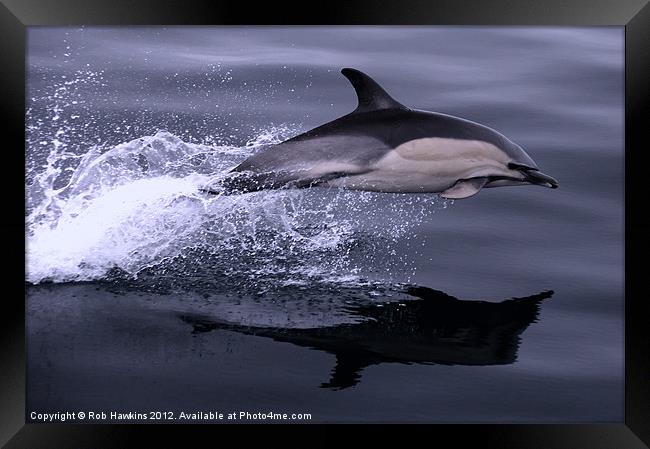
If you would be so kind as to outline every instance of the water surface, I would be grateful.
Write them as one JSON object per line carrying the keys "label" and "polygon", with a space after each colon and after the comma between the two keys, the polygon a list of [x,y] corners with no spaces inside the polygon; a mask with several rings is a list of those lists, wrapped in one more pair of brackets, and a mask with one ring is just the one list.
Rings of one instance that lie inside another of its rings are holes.
{"label": "water surface", "polygon": [[[312,414],[315,422],[600,422],[623,419],[623,28],[355,27],[35,28],[28,32],[27,191],[27,253],[28,411],[96,410],[137,411],[261,410]],[[301,191],[262,192],[231,198],[206,198],[196,190],[257,151],[351,111],[357,101],[340,68],[353,66],[370,74],[404,105],[465,117],[497,129],[525,148],[544,172],[560,180],[557,191],[531,186],[487,189],[467,200],[443,201],[434,195],[362,193],[320,188]]]}

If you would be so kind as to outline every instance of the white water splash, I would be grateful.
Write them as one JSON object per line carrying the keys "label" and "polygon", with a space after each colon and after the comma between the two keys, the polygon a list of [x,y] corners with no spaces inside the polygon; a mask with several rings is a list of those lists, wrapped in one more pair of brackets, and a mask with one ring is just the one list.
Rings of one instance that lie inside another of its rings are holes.
{"label": "white water splash", "polygon": [[300,127],[284,125],[257,131],[245,144],[232,144],[232,134],[220,132],[204,137],[198,142],[162,130],[116,145],[109,145],[94,133],[98,130],[112,139],[136,135],[135,130],[149,127],[147,120],[132,122],[118,114],[109,120],[87,103],[89,91],[100,99],[106,84],[103,73],[85,70],[66,78],[43,73],[44,88],[30,91],[28,118],[27,189],[27,281],[33,283],[102,280],[116,271],[135,279],[145,271],[162,267],[165,274],[180,266],[172,276],[188,276],[196,266],[209,267],[201,276],[221,280],[238,276],[256,280],[263,278],[282,285],[303,285],[315,280],[348,284],[362,281],[364,272],[400,265],[414,271],[413,259],[397,256],[392,246],[409,236],[409,231],[436,209],[448,205],[431,195],[388,195],[321,188],[302,190],[268,191],[231,196],[211,196],[199,192],[250,155],[304,131]]}
{"label": "white water splash", "polygon": [[287,133],[286,129],[275,128],[264,132],[240,147],[208,146],[188,143],[165,131],[124,143],[102,153],[95,147],[79,158],[64,187],[55,188],[62,173],[56,162],[70,156],[54,149],[44,169],[33,177],[34,181],[28,189],[28,205],[27,280],[32,283],[98,280],[116,268],[133,276],[145,269],[198,248],[207,251],[216,258],[228,256],[217,265],[226,273],[247,271],[250,276],[286,274],[284,282],[299,283],[301,278],[339,278],[349,282],[359,270],[350,264],[348,256],[361,233],[381,235],[385,238],[397,240],[434,209],[431,196],[404,196],[392,204],[378,200],[381,194],[350,192],[321,188],[297,191],[271,191],[223,197],[201,194],[199,189],[263,146],[281,141]]}

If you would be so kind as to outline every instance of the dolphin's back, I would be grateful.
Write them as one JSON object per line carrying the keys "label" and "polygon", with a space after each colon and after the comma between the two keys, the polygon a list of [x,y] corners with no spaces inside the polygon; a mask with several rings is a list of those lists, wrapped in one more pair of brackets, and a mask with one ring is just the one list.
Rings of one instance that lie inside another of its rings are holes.
{"label": "dolphin's back", "polygon": [[390,138],[390,127],[394,125],[395,111],[382,111],[380,117],[373,113],[359,114],[349,114],[265,149],[247,159],[234,170],[239,171],[262,171],[288,168],[310,162],[317,162],[326,160],[347,161],[359,164],[368,164],[386,154],[393,147],[389,144]]}
{"label": "dolphin's back", "polygon": [[251,157],[235,168],[235,171],[267,171],[293,167],[307,162],[311,163],[325,160],[336,161],[347,161],[366,166],[385,156],[388,152],[402,144],[417,139],[433,137],[463,140],[475,138],[502,147],[502,136],[489,128],[463,119],[437,113],[399,108],[360,112],[354,112],[327,123],[268,148]]}
{"label": "dolphin's back", "polygon": [[374,161],[379,159],[394,147],[390,146],[391,136],[398,118],[410,110],[395,100],[378,84],[365,74],[355,69],[345,68],[341,72],[350,82],[355,90],[358,102],[357,108],[351,113],[266,149],[248,159],[235,168],[232,172],[267,173],[275,172],[274,176],[279,179],[269,182],[274,185],[288,178],[301,176],[310,182],[316,181],[318,176],[330,179],[338,173],[352,173],[361,172]]}

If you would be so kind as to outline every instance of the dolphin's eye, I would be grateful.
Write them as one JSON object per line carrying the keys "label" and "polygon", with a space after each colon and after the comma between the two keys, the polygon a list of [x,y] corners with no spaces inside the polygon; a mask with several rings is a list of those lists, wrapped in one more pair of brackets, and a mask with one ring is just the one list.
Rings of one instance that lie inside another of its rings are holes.
{"label": "dolphin's eye", "polygon": [[517,170],[529,170],[538,171],[538,169],[533,167],[527,166],[522,164],[514,163],[510,162],[512,163],[508,163],[507,167],[510,169]]}

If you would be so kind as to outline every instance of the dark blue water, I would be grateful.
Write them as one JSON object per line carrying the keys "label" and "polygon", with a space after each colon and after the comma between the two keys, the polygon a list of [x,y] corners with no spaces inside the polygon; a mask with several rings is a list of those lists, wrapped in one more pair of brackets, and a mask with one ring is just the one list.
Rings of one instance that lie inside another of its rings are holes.
{"label": "dark blue water", "polygon": [[[623,420],[623,28],[488,28],[483,27],[141,28],[30,28],[28,35],[28,103],[27,130],[28,412],[79,410],[116,411],[265,411],[312,414],[312,421],[479,422],[597,422]],[[226,202],[197,195],[196,189],[256,151],[347,113],[357,105],[353,91],[339,70],[351,66],[370,74],[404,105],[464,117],[493,127],[524,147],[544,172],[560,180],[557,191],[533,186],[487,189],[468,199],[445,203],[434,195],[374,194],[317,188],[298,192],[260,192]]]}

